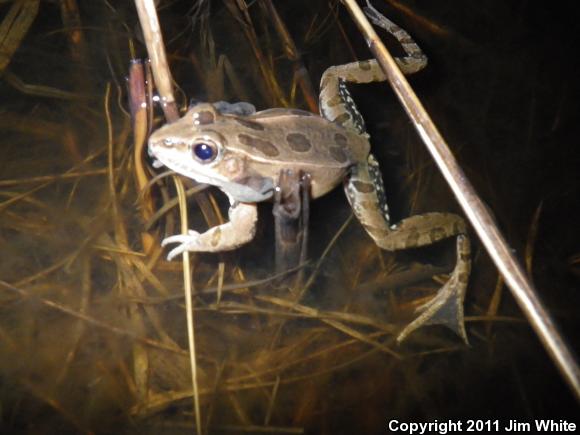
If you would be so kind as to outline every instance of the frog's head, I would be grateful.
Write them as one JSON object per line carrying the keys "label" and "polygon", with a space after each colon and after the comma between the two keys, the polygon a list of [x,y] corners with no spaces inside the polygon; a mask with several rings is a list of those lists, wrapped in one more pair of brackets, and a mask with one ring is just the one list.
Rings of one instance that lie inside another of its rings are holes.
{"label": "frog's head", "polygon": [[210,184],[220,188],[236,200],[246,202],[255,202],[267,199],[272,195],[272,181],[255,177],[250,174],[246,164],[246,157],[228,149],[227,138],[229,129],[230,117],[226,115],[221,115],[211,104],[202,103],[191,107],[181,119],[170,124],[165,125],[151,135],[148,144],[149,154],[162,164],[176,172],[202,183]]}

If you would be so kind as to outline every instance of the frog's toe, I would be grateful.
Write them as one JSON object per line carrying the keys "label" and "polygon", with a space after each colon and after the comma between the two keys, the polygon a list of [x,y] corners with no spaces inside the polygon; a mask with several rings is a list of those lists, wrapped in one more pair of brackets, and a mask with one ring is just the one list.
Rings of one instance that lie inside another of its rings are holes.
{"label": "frog's toe", "polygon": [[189,229],[188,234],[179,234],[167,237],[161,242],[161,246],[164,247],[171,243],[194,244],[197,240],[199,236],[198,232]]}
{"label": "frog's toe", "polygon": [[172,261],[173,259],[174,258],[179,255],[186,251],[186,245],[183,244],[173,249],[168,253],[167,258],[168,261]]}
{"label": "frog's toe", "polygon": [[198,243],[189,241],[191,242],[186,242],[182,243],[178,246],[170,251],[167,256],[167,260],[170,261],[177,256],[184,253],[184,252],[191,251],[197,251],[198,245]]}
{"label": "frog's toe", "polygon": [[195,251],[199,250],[199,233],[195,231],[190,230],[187,234],[181,234],[168,237],[163,240],[161,244],[163,247],[169,244],[174,243],[179,243],[179,245],[171,250],[168,254],[167,258],[169,262],[170,261],[177,256],[187,251]]}

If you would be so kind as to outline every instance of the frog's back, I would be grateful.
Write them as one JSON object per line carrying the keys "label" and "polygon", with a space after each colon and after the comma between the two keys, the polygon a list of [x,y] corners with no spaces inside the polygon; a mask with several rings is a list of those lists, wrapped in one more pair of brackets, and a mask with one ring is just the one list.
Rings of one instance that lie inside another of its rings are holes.
{"label": "frog's back", "polygon": [[249,118],[263,125],[269,136],[280,150],[280,159],[292,162],[299,162],[309,165],[322,165],[332,167],[348,167],[361,160],[365,160],[370,150],[370,146],[367,139],[332,122],[313,113],[294,109],[269,109],[255,114]]}
{"label": "frog's back", "polygon": [[237,126],[228,135],[228,149],[251,158],[252,169],[262,176],[277,179],[281,169],[300,171],[310,174],[311,178],[312,196],[315,198],[323,195],[340,183],[349,167],[367,158],[370,146],[366,138],[312,113],[293,109],[271,109],[245,117],[232,117],[228,123],[234,122]]}

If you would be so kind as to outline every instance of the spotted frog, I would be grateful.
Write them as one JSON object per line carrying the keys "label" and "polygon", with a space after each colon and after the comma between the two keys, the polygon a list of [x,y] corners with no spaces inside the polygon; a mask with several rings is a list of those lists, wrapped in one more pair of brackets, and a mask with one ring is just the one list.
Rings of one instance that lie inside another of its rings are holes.
{"label": "spotted frog", "polygon": [[[470,248],[464,220],[457,215],[446,213],[430,213],[409,217],[395,224],[391,224],[378,162],[370,152],[369,136],[365,131],[364,123],[346,87],[346,82],[363,83],[384,81],[386,77],[374,59],[328,68],[322,77],[320,87],[321,116],[295,109],[271,109],[243,116],[225,113],[208,103],[196,104],[177,122],[163,126],[150,136],[149,152],[158,161],[181,175],[218,187],[230,198],[229,221],[201,233],[192,230],[187,234],[167,237],[162,244],[180,244],[169,252],[168,260],[186,251],[216,252],[234,249],[254,238],[258,216],[256,203],[271,199],[282,169],[310,174],[312,198],[321,197],[343,181],[346,195],[354,213],[366,231],[379,247],[391,251],[428,245],[457,235],[457,262],[449,280],[428,303],[419,308],[421,314],[398,335],[399,342],[420,325],[438,323],[448,325],[466,341],[463,319],[463,302],[470,269]],[[403,73],[414,73],[426,65],[426,57],[407,33],[373,9],[366,9],[371,20],[395,36],[407,55],[396,60]]]}

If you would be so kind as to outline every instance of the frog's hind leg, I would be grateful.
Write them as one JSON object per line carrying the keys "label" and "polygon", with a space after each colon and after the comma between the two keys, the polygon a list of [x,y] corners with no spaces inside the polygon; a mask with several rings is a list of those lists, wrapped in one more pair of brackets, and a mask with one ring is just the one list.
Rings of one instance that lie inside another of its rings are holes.
{"label": "frog's hind leg", "polygon": [[379,247],[390,251],[425,246],[453,236],[457,236],[457,256],[456,265],[448,282],[437,292],[436,296],[418,309],[421,313],[416,319],[403,329],[396,340],[400,342],[416,329],[424,325],[433,324],[443,324],[453,330],[467,343],[467,338],[464,326],[463,303],[470,270],[470,244],[466,234],[466,224],[460,216],[447,213],[428,213],[407,218],[391,226],[380,174],[376,160],[370,154],[368,163],[362,163],[353,167],[345,183],[345,192],[355,214],[365,229]]}
{"label": "frog's hind leg", "polygon": [[427,63],[427,58],[421,49],[408,33],[403,29],[387,18],[372,6],[369,0],[367,0],[367,5],[364,9],[365,14],[375,25],[384,29],[389,33],[394,36],[401,45],[406,55],[403,57],[396,57],[395,60],[401,70],[405,74],[412,74],[424,68]]}
{"label": "frog's hind leg", "polygon": [[[363,61],[350,63],[331,67],[326,70],[321,79],[320,88],[320,114],[327,119],[348,129],[356,131],[362,135],[367,135],[363,119],[358,110],[347,88],[346,83],[365,83],[386,81],[386,76],[375,59]],[[408,33],[382,15],[367,2],[366,13],[374,24],[385,29],[397,39],[405,52],[405,56],[394,58],[403,74],[412,74],[424,68],[427,63],[427,58]]]}

